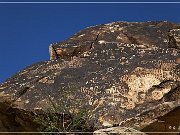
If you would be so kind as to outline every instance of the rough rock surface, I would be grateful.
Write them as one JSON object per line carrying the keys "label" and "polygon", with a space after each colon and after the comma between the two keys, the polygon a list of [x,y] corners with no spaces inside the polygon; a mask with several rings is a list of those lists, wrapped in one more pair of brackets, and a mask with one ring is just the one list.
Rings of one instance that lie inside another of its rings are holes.
{"label": "rough rock surface", "polygon": [[[180,77],[179,73],[180,61],[180,24],[162,21],[160,22],[116,22],[90,27],[79,32],[65,41],[52,44],[49,48],[51,60],[37,63],[26,68],[10,78],[0,85],[0,115],[5,116],[0,118],[0,129],[6,131],[10,130],[9,116],[7,117],[7,111],[10,107],[14,111],[13,115],[9,114],[20,128],[25,120],[19,115],[23,114],[16,111],[23,112],[31,112],[39,110],[48,113],[57,113],[78,114],[83,111],[86,115],[86,120],[89,125],[93,125],[95,129],[99,129],[103,127],[121,126],[129,127],[141,130],[151,123],[156,122],[158,118],[165,115],[176,108],[180,105],[180,90],[179,83]],[[179,131],[180,122],[175,124],[177,131]],[[8,106],[8,109],[2,109],[4,105]],[[179,118],[180,110],[175,117]],[[165,120],[163,124],[168,125]],[[158,130],[154,126],[154,131]],[[18,117],[20,122],[15,119]]]}
{"label": "rough rock surface", "polygon": [[144,133],[130,128],[124,127],[111,127],[113,128],[102,129],[95,131],[93,135],[147,135]]}

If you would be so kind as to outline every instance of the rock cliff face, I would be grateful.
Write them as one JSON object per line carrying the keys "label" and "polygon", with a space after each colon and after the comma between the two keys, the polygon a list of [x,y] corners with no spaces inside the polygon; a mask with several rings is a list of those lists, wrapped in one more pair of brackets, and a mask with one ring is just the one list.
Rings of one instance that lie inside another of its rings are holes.
{"label": "rock cliff face", "polygon": [[[108,127],[117,126],[131,128],[144,131],[170,131],[168,132],[180,131],[180,121],[173,123],[173,119],[180,119],[180,112],[178,108],[180,104],[180,89],[179,84],[180,76],[179,72],[180,62],[180,23],[163,22],[145,22],[141,23],[131,22],[116,22],[90,27],[79,32],[65,41],[51,44],[49,48],[50,56],[50,60],[37,63],[26,68],[10,78],[0,85],[0,116],[0,130],[5,131],[37,131],[34,127],[28,125],[34,122],[34,115],[38,113],[55,114],[66,114],[72,117],[80,117],[94,129],[92,130]],[[168,115],[176,108],[176,118],[172,117],[169,123]],[[152,123],[164,124],[165,128],[160,126],[154,127]],[[158,118],[164,117],[168,119],[158,120]],[[175,129],[171,129],[174,125]]]}

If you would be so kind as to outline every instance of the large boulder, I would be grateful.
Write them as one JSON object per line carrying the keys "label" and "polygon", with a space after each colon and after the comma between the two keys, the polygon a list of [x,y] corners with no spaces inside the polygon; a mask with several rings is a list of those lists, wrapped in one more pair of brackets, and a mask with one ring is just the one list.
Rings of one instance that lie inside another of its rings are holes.
{"label": "large boulder", "polygon": [[[33,119],[28,117],[21,117],[27,114],[36,114],[40,112],[47,114],[65,114],[69,115],[77,120],[83,119],[89,125],[95,129],[99,129],[103,127],[122,126],[133,128],[138,130],[142,130],[149,125],[176,108],[180,105],[180,89],[179,84],[180,76],[179,72],[180,58],[180,24],[162,21],[160,22],[116,22],[94,26],[83,30],[63,42],[58,42],[50,45],[49,49],[50,53],[50,60],[36,63],[19,72],[0,85],[0,115],[5,116],[0,118],[0,129],[7,131],[13,130],[10,125],[20,127],[21,131],[26,130],[31,131],[35,128],[29,128],[28,123],[33,122]],[[172,126],[178,127],[179,122]],[[13,113],[7,113],[10,108]],[[23,123],[27,123],[25,129]],[[178,114],[176,117],[180,117]]]}

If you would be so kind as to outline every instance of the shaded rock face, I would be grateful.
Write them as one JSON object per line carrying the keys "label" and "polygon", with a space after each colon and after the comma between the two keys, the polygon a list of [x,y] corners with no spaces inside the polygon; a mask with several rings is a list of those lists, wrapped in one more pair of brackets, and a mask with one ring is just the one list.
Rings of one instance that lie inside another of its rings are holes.
{"label": "shaded rock face", "polygon": [[[141,130],[154,121],[159,117],[163,116],[180,105],[179,72],[180,57],[179,53],[180,37],[180,25],[168,22],[146,22],[142,23],[115,22],[107,24],[99,25],[85,29],[79,32],[65,41],[51,44],[49,48],[50,56],[50,60],[34,64],[19,72],[0,85],[0,103],[8,102],[9,106],[24,111],[28,110],[32,111],[40,110],[47,113],[57,113],[78,114],[83,111],[86,115],[85,120],[97,130],[103,127],[120,126],[130,127]],[[0,124],[4,122],[0,117]]]}
{"label": "shaded rock face", "polygon": [[[165,115],[160,117],[155,121],[150,124],[143,129],[141,130],[145,132],[149,131],[147,132],[153,132],[148,134],[153,135],[155,131],[158,132],[173,132],[170,134],[175,135],[178,133],[175,133],[180,131],[180,106],[176,108],[170,112]],[[163,133],[156,133],[156,135],[160,135]]]}

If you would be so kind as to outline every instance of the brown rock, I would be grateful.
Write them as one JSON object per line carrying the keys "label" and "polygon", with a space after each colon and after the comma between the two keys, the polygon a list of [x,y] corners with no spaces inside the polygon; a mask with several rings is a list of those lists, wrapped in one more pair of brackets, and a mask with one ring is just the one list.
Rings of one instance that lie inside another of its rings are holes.
{"label": "brown rock", "polygon": [[[8,102],[7,106],[18,111],[22,110],[28,113],[38,110],[49,115],[54,114],[70,114],[78,120],[82,119],[84,123],[95,129],[99,129],[106,125],[113,126],[122,126],[134,128],[140,130],[144,129],[158,118],[167,114],[180,105],[179,82],[180,78],[179,71],[179,41],[180,35],[178,29],[180,29],[180,25],[168,22],[146,22],[142,23],[114,22],[113,23],[94,26],[81,31],[76,34],[67,40],[59,43],[52,44],[50,47],[50,54],[51,60],[37,63],[26,68],[10,78],[0,85],[0,104]],[[4,125],[4,121],[10,121],[9,117],[13,117],[14,121],[11,123],[17,123],[23,127],[24,123],[17,112],[13,115],[7,116],[2,107],[0,112],[6,116],[0,118],[0,125]],[[8,127],[4,130],[10,130]],[[9,127],[12,125],[8,123]],[[169,38],[170,35],[173,39]]]}
{"label": "brown rock", "polygon": [[121,127],[111,127],[113,128],[101,129],[94,132],[94,135],[147,135],[144,133],[131,128]]}

